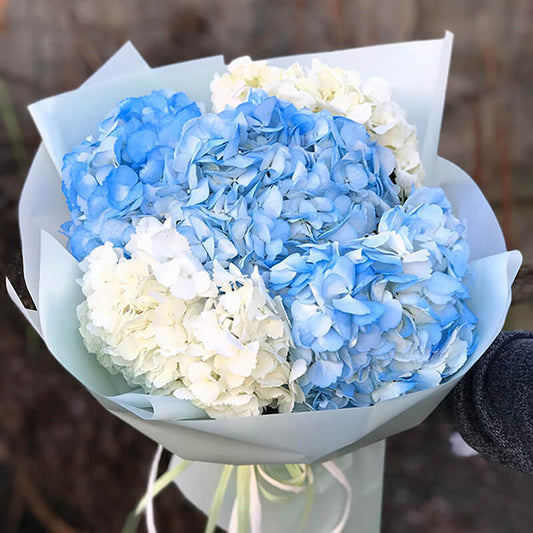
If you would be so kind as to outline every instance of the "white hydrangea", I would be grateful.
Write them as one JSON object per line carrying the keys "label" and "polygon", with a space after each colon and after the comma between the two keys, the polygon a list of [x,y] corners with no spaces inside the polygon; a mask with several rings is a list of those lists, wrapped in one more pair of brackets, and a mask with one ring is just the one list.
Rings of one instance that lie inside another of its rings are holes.
{"label": "white hydrangea", "polygon": [[405,110],[392,100],[388,81],[381,78],[373,78],[363,81],[356,71],[330,67],[315,59],[310,68],[304,68],[297,63],[286,69],[268,65],[268,61],[253,61],[247,56],[236,59],[228,65],[228,72],[215,76],[211,83],[211,95],[214,112],[220,112],[227,106],[235,107],[247,99],[251,88],[259,88],[265,90],[268,94],[291,102],[299,108],[308,108],[315,112],[324,109],[328,110],[334,114],[345,116],[357,122],[364,124],[371,137],[380,144],[392,150],[396,159],[396,178],[398,183],[406,193],[410,193],[413,184],[417,187],[423,184],[425,176],[420,157],[416,132],[416,127],[408,122]]}
{"label": "white hydrangea", "polygon": [[215,262],[213,277],[208,273],[192,254],[186,239],[174,230],[167,221],[164,225],[154,218],[146,217],[139,222],[136,233],[126,247],[131,258],[127,259],[109,243],[96,248],[81,264],[83,276],[80,282],[86,299],[77,309],[81,334],[88,351],[95,354],[101,364],[112,372],[122,374],[130,384],[139,385],[148,393],[168,395],[189,400],[213,417],[247,416],[258,415],[268,406],[283,412],[292,411],[295,401],[303,401],[303,394],[295,381],[302,372],[291,368],[287,353],[292,345],[289,325],[280,300],[270,298],[257,271],[246,277],[232,264],[227,271]]}

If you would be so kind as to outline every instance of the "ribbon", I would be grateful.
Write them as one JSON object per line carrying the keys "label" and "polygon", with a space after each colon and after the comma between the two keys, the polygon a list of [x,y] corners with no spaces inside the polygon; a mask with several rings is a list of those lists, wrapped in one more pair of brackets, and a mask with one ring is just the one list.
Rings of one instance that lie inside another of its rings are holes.
{"label": "ribbon", "polygon": [[147,528],[149,533],[153,533],[157,531],[155,527],[155,520],[153,516],[153,500],[157,495],[177,478],[187,467],[191,465],[191,461],[183,461],[171,468],[156,480],[155,479],[163,448],[159,445],[154,456],[150,469],[147,487],[147,492],[139,502],[134,510],[128,516],[122,529],[122,533],[135,533],[138,528],[142,514],[146,511]]}
{"label": "ribbon", "polygon": [[342,485],[346,492],[346,501],[342,517],[338,524],[330,533],[342,533],[343,530],[349,518],[352,495],[352,488],[346,477],[340,468],[332,461],[328,461],[321,464],[341,485]]}
{"label": "ribbon", "polygon": [[[236,493],[229,524],[228,533],[261,533],[262,517],[261,496],[272,503],[280,503],[288,501],[304,493],[306,497],[305,508],[297,531],[302,532],[312,510],[314,495],[314,475],[312,467],[306,464],[286,464],[284,465],[249,465],[241,466],[225,465],[213,497],[204,533],[214,533],[219,515],[233,471],[236,470]],[[178,477],[192,462],[182,461],[156,479],[158,469],[163,449],[159,445],[150,468],[146,493],[135,509],[127,518],[121,533],[136,533],[142,514],[145,513],[147,533],[157,533],[155,522],[153,501],[158,494]],[[349,517],[351,506],[352,490],[349,482],[340,468],[332,460],[319,464],[342,486],[346,493],[346,502],[340,520],[330,533],[342,533]]]}
{"label": "ribbon", "polygon": [[145,517],[146,515],[146,526],[148,533],[157,533],[153,508],[154,486],[156,479],[158,466],[160,461],[163,450],[162,446],[158,445],[150,470],[148,480],[146,496],[147,500]]}

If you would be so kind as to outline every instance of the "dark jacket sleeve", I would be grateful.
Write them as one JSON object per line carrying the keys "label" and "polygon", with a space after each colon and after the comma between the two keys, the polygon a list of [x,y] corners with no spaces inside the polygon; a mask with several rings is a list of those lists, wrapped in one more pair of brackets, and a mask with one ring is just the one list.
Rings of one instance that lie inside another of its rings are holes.
{"label": "dark jacket sleeve", "polygon": [[457,429],[467,443],[485,457],[517,470],[533,474],[533,332],[515,331],[501,333],[489,349],[460,382],[448,399],[448,408],[451,412]]}

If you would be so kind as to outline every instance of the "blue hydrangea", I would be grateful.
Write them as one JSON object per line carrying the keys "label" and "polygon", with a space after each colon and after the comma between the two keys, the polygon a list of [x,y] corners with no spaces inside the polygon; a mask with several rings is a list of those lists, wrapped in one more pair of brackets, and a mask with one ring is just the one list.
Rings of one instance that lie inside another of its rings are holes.
{"label": "blue hydrangea", "polygon": [[167,91],[157,91],[147,96],[125,99],[114,109],[98,127],[98,134],[89,138],[63,158],[62,187],[72,219],[61,227],[69,238],[70,250],[79,261],[90,253],[92,249],[108,241],[119,247],[124,247],[134,230],[133,223],[139,216],[150,215],[161,216],[168,211],[172,199],[186,193],[176,184],[176,178],[173,166],[174,151],[184,126],[189,120],[201,114],[199,108],[182,93],[173,94]]}
{"label": "blue hydrangea", "polygon": [[[187,124],[176,149],[173,169],[177,177],[177,183],[187,194],[173,202],[171,211],[180,231],[195,225],[189,221],[193,216],[197,225],[203,222],[203,232],[209,245],[198,248],[201,239],[194,236],[193,246],[201,252],[200,260],[206,262],[205,253],[222,262],[233,260],[246,271],[255,263],[265,270],[298,249],[304,243],[322,243],[334,240],[349,243],[375,230],[382,214],[392,206],[399,204],[399,189],[389,177],[395,165],[392,153],[371,140],[363,126],[344,117],[337,117],[326,111],[314,113],[308,110],[297,110],[295,106],[259,91],[252,91],[249,100],[234,109],[229,108],[218,114],[207,114]],[[228,236],[235,250],[226,240]]]}
{"label": "blue hydrangea", "polygon": [[315,410],[367,405],[408,392],[434,386],[457,371],[476,347],[475,318],[464,302],[469,296],[468,246],[464,238],[465,228],[452,213],[450,204],[441,188],[423,188],[414,191],[403,205],[390,208],[381,218],[376,232],[353,243],[330,243],[317,246],[306,245],[271,268],[270,287],[283,296],[293,323],[293,338],[298,347],[292,358],[304,358],[309,368],[300,381],[308,402]]}

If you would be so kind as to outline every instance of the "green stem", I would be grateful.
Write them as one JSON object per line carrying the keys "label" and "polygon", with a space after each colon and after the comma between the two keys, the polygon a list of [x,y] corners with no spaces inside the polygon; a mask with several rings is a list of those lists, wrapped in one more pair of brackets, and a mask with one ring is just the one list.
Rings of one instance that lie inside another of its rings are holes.
{"label": "green stem", "polygon": [[250,470],[251,466],[239,466],[237,470],[237,505],[238,527],[238,533],[248,533],[248,528],[250,513]]}
{"label": "green stem", "polygon": [[214,494],[210,510],[206,527],[204,533],[214,533],[217,525],[217,520],[226,491],[229,480],[233,470],[233,465],[225,465],[220,479]]}
{"label": "green stem", "polygon": [[[151,497],[154,498],[164,489],[176,479],[192,462],[184,460],[165,472],[155,481]],[[147,494],[145,494],[136,507],[128,516],[121,533],[134,533],[137,531],[142,513],[145,511],[147,502]]]}

